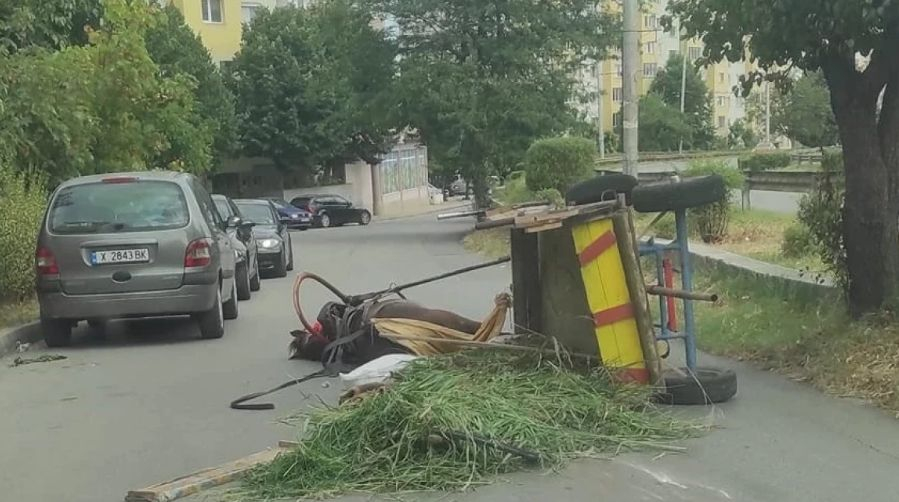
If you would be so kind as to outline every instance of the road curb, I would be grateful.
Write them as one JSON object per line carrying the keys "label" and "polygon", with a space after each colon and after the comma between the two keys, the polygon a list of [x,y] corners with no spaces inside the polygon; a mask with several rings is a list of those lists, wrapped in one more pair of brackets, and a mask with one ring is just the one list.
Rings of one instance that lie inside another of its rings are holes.
{"label": "road curb", "polygon": [[382,221],[388,221],[411,218],[441,213],[447,211],[457,210],[463,208],[471,208],[471,201],[467,202],[456,205],[446,205],[426,211],[413,214],[406,214],[382,216],[377,216],[373,218],[373,221],[381,222]]}
{"label": "road curb", "polygon": [[42,339],[42,333],[40,328],[40,324],[37,320],[23,325],[10,328],[0,329],[0,357],[16,351],[17,342],[26,343],[33,343]]}

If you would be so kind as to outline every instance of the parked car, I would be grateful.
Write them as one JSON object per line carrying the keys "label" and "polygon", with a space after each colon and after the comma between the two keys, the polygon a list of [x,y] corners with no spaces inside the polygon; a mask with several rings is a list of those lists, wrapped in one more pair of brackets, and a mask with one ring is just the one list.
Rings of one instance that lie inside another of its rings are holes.
{"label": "parked car", "polygon": [[294,262],[291,238],[287,226],[282,223],[272,202],[264,199],[237,199],[233,201],[245,219],[253,223],[253,228],[258,248],[258,262],[261,270],[269,272],[276,277],[285,277],[288,271],[293,270]]}
{"label": "parked car", "polygon": [[456,179],[450,184],[449,189],[449,195],[454,196],[464,196],[469,194],[469,188],[468,183],[461,175],[457,175]]}
{"label": "parked car", "polygon": [[209,194],[195,177],[190,174],[161,171],[84,176],[64,182],[52,194],[39,232],[36,253],[36,288],[40,306],[40,320],[46,342],[51,348],[70,344],[72,327],[83,319],[94,325],[113,318],[190,315],[197,321],[202,338],[218,338],[224,335],[224,319],[238,318],[238,307],[235,277],[235,253],[221,219]]}
{"label": "parked car", "polygon": [[282,222],[290,228],[296,228],[302,230],[306,230],[313,225],[313,219],[311,214],[304,209],[299,208],[288,203],[282,199],[276,198],[266,198],[271,201],[275,207]]}
{"label": "parked car", "polygon": [[236,253],[236,279],[238,300],[250,300],[252,291],[258,291],[261,286],[258,259],[258,248],[252,222],[245,220],[237,207],[231,199],[223,195],[213,194],[212,198],[221,217],[226,223],[227,232],[231,240],[232,246]]}
{"label": "parked car", "polygon": [[357,223],[361,225],[368,225],[371,220],[371,214],[367,209],[354,207],[352,203],[339,195],[327,194],[320,195],[305,195],[291,199],[291,205],[307,211],[312,214],[314,225],[325,228],[333,226],[339,226],[349,223]]}

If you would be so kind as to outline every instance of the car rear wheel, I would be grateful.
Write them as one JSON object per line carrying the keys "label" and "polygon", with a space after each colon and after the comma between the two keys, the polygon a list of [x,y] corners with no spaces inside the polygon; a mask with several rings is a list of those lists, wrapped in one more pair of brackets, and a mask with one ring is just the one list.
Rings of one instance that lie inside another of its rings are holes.
{"label": "car rear wheel", "polygon": [[249,300],[251,297],[251,287],[249,275],[249,267],[245,262],[243,265],[239,265],[236,271],[237,291],[237,296],[238,300]]}
{"label": "car rear wheel", "polygon": [[368,225],[371,221],[371,215],[367,210],[363,210],[360,214],[360,221],[359,221],[361,225]]}
{"label": "car rear wheel", "polygon": [[330,216],[326,213],[322,213],[319,220],[319,225],[323,228],[327,228],[331,226],[331,220]]}
{"label": "car rear wheel", "polygon": [[274,277],[286,277],[287,273],[286,263],[284,251],[282,250],[274,266],[273,273]]}
{"label": "car rear wheel", "polygon": [[224,319],[231,320],[238,318],[239,312],[236,278],[232,278],[231,285],[231,296],[229,300],[222,305],[223,315]]}
{"label": "car rear wheel", "polygon": [[261,272],[259,268],[258,262],[258,258],[254,258],[254,269],[255,273],[251,279],[250,277],[250,287],[251,291],[259,291],[261,287]]}
{"label": "car rear wheel", "polygon": [[209,339],[221,338],[224,334],[224,322],[222,300],[220,288],[217,291],[213,307],[208,311],[195,315],[194,318],[198,324],[202,338]]}
{"label": "car rear wheel", "polygon": [[71,345],[72,324],[69,320],[51,319],[41,319],[41,326],[45,342],[48,347],[64,347]]}

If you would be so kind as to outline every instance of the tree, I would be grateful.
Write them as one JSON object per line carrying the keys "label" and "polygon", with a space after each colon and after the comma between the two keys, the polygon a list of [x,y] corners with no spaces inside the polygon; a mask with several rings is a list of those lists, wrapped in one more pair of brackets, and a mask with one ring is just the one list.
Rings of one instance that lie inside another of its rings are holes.
{"label": "tree", "polygon": [[397,120],[416,129],[428,146],[432,158],[440,165],[453,166],[472,183],[478,204],[486,203],[487,176],[493,173],[503,175],[520,167],[523,154],[534,140],[563,133],[576,128],[578,117],[572,106],[575,96],[575,70],[589,60],[600,57],[613,40],[613,18],[596,10],[594,2],[586,0],[567,0],[563,2],[545,2],[537,0],[371,0],[380,17],[395,19],[398,27],[397,36],[402,56],[396,103]]}
{"label": "tree", "polygon": [[732,148],[754,148],[758,143],[758,138],[755,132],[751,127],[747,126],[746,122],[743,119],[739,119],[734,121],[729,128],[728,141],[728,146]]}
{"label": "tree", "polygon": [[693,141],[693,129],[688,122],[686,115],[679,110],[663,102],[660,96],[650,93],[641,99],[639,111],[639,148],[643,151],[672,151],[677,150],[682,139],[685,145],[691,145]]}
{"label": "tree", "polygon": [[791,139],[805,146],[818,148],[836,144],[839,140],[839,133],[830,104],[830,97],[824,77],[818,72],[806,74],[798,80],[784,97],[782,105],[776,108],[772,118],[775,128]]}
{"label": "tree", "polygon": [[856,315],[877,310],[893,303],[899,290],[899,225],[899,80],[899,2],[880,0],[861,2],[854,0],[774,0],[764,3],[735,0],[675,0],[670,7],[689,37],[700,37],[705,45],[705,55],[709,61],[738,61],[750,53],[760,69],[746,80],[747,87],[766,78],[784,85],[790,68],[794,67],[809,72],[822,71],[830,92],[830,99],[843,149],[846,187],[843,226],[848,272],[848,298],[850,311]]}
{"label": "tree", "polygon": [[[178,9],[170,5],[158,11],[154,24],[146,31],[145,40],[147,51],[163,78],[186,78],[193,89],[194,111],[190,118],[194,130],[201,130],[213,137],[211,151],[216,161],[233,153],[236,147],[237,127],[233,96],[226,87],[222,75],[200,39],[184,22],[184,18]],[[174,144],[169,156],[177,156],[179,150],[183,151],[185,145]],[[168,164],[167,159],[160,159],[160,164]]]}
{"label": "tree", "polygon": [[[691,130],[689,142],[685,137],[684,146],[688,148],[706,149],[710,147],[715,139],[712,115],[712,100],[705,82],[695,65],[688,65],[686,73],[684,99],[684,117]],[[673,110],[680,111],[681,94],[683,70],[683,57],[678,55],[669,58],[664,69],[657,74],[650,87],[649,93],[658,95],[664,103]]]}
{"label": "tree", "polygon": [[38,47],[53,50],[59,50],[66,47],[88,45],[88,31],[84,27],[98,27],[103,13],[102,0],[0,0],[0,53],[14,53],[23,49]]}
{"label": "tree", "polygon": [[353,158],[376,162],[376,156],[385,150],[389,129],[384,103],[393,78],[395,49],[383,32],[372,28],[370,15],[347,0],[336,0],[308,9],[285,7],[260,12],[244,32],[242,50],[233,63],[230,83],[237,99],[240,141],[246,154],[266,157],[282,168],[298,166],[309,172],[321,164],[338,163]]}

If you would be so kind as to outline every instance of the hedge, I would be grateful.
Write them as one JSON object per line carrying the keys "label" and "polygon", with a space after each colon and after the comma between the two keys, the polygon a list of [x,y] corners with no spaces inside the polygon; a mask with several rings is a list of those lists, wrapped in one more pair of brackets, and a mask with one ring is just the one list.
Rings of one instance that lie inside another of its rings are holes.
{"label": "hedge", "polygon": [[778,152],[774,153],[757,153],[740,159],[739,164],[740,170],[744,171],[757,172],[766,171],[788,167],[791,163],[791,154],[783,152]]}
{"label": "hedge", "polygon": [[585,138],[571,137],[559,137],[535,141],[529,148],[525,155],[525,165],[527,188],[535,192],[548,189],[556,189],[562,194],[573,184],[590,176],[593,170],[596,153],[596,148],[593,142]]}
{"label": "hedge", "polygon": [[46,202],[45,180],[43,175],[29,175],[17,173],[10,167],[0,163],[0,255],[3,261],[0,271],[0,300],[9,301],[19,301],[34,295],[34,257],[38,229],[41,223]]}

